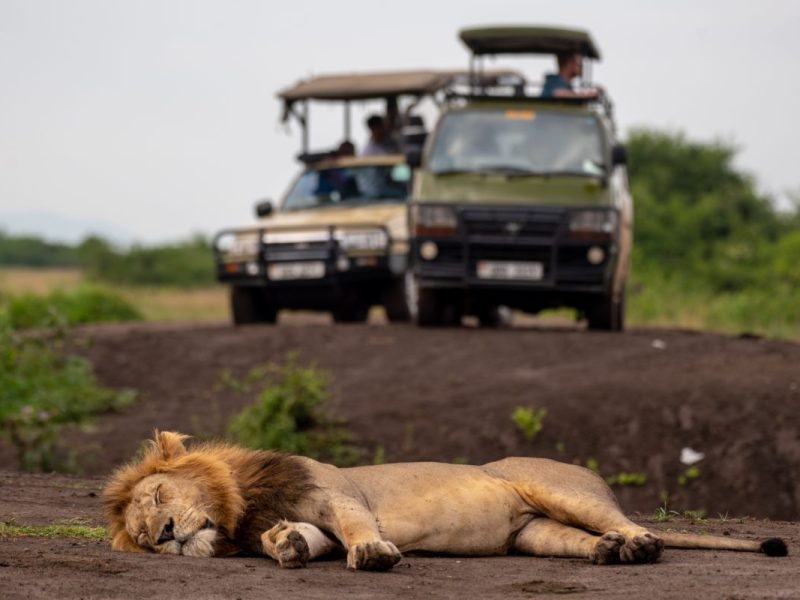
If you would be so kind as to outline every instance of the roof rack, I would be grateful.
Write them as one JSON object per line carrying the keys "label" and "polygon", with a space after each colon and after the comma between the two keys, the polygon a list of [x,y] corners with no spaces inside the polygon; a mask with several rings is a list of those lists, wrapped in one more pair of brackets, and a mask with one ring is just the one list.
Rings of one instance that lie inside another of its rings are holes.
{"label": "roof rack", "polygon": [[488,26],[462,29],[459,33],[460,39],[470,51],[469,78],[467,86],[453,86],[448,91],[448,97],[475,100],[510,99],[521,98],[527,101],[584,106],[591,106],[608,117],[613,122],[613,106],[607,95],[585,98],[541,97],[543,83],[531,82],[521,78],[519,82],[503,85],[499,82],[487,82],[482,75],[485,55],[533,54],[538,55],[560,55],[564,53],[578,53],[584,60],[584,78],[580,85],[586,88],[591,88],[591,65],[593,60],[600,60],[601,55],[598,47],[587,31],[569,28],[542,26]]}
{"label": "roof rack", "polygon": [[[302,156],[314,156],[308,150],[309,101],[344,102],[344,139],[350,139],[351,129],[351,116],[350,105],[351,101],[386,100],[386,116],[393,122],[400,122],[399,98],[409,98],[410,102],[404,113],[408,113],[425,95],[436,99],[437,94],[444,95],[447,90],[468,81],[476,81],[482,85],[493,86],[510,79],[522,80],[522,76],[514,70],[486,70],[477,75],[466,70],[439,70],[398,71],[325,75],[309,78],[279,92],[278,97],[283,101],[284,109],[282,118],[284,122],[294,116],[302,127]],[[301,109],[297,111],[296,104],[301,104]]]}
{"label": "roof rack", "polygon": [[559,54],[569,52],[577,53],[586,58],[600,60],[600,53],[590,34],[584,30],[536,26],[493,26],[462,29],[458,36],[474,55],[515,54]]}

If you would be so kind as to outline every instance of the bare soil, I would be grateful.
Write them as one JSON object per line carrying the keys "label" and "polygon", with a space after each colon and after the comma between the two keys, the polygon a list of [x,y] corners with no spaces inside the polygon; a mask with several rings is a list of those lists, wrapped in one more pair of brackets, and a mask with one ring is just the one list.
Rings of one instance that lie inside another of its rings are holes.
{"label": "bare soil", "polygon": [[[693,524],[681,519],[652,526],[721,533],[750,538],[785,537],[791,556],[780,560],[752,554],[671,550],[656,566],[594,567],[582,561],[520,557],[474,558],[408,557],[389,574],[349,573],[341,559],[317,563],[303,571],[282,571],[263,558],[185,559],[111,553],[106,543],[71,539],[0,538],[0,595],[5,598],[172,596],[250,598],[278,595],[297,597],[515,597],[581,594],[587,597],[633,596],[735,598],[800,598],[797,555],[800,531],[800,345],[675,331],[636,330],[620,335],[586,332],[576,328],[529,325],[503,330],[455,329],[419,330],[409,326],[334,326],[321,322],[290,318],[277,327],[233,328],[227,325],[133,325],[79,329],[75,347],[92,361],[103,384],[139,390],[139,398],[133,409],[99,419],[90,432],[71,432],[67,438],[85,471],[84,477],[18,474],[10,448],[0,448],[0,520],[37,525],[75,518],[102,525],[98,492],[112,467],[130,459],[154,428],[177,429],[203,438],[224,433],[228,418],[254,399],[217,386],[224,368],[239,374],[299,350],[301,362],[315,362],[331,373],[330,411],[347,422],[368,462],[380,447],[388,461],[426,460],[483,462],[509,455],[543,456],[583,464],[592,458],[606,477],[624,472],[646,474],[644,486],[616,486],[623,507],[641,522],[648,522],[667,492],[670,510],[704,510],[713,520]],[[526,440],[509,417],[517,406],[545,407],[548,411],[540,434],[532,441]],[[684,446],[705,454],[697,478],[678,484],[687,467],[678,460]]]}

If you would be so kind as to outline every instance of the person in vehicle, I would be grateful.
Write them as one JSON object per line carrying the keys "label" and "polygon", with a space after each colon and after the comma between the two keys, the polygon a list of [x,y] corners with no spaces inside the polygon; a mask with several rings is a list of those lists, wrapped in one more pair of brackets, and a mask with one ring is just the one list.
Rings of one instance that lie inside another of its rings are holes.
{"label": "person in vehicle", "polygon": [[581,76],[583,60],[581,55],[577,53],[562,53],[557,56],[558,72],[546,75],[541,95],[542,97],[591,98],[598,98],[602,93],[602,88],[598,87],[576,90],[571,85],[572,80]]}
{"label": "person in vehicle", "polygon": [[334,153],[334,156],[339,157],[346,157],[355,156],[355,147],[353,143],[349,140],[343,140],[340,144]]}
{"label": "person in vehicle", "polygon": [[395,141],[393,140],[387,127],[384,118],[379,115],[371,115],[366,121],[366,125],[370,132],[370,137],[362,152],[362,156],[375,156],[393,154],[399,152],[399,148]]}

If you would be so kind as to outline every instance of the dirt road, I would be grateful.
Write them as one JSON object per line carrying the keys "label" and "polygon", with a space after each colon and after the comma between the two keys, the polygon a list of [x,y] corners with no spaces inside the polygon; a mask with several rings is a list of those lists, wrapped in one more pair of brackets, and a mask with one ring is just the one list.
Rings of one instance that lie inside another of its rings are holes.
{"label": "dirt road", "polygon": [[[178,597],[262,597],[266,594],[296,597],[502,597],[578,593],[588,597],[651,596],[662,597],[800,597],[796,555],[800,541],[800,523],[762,522],[764,518],[800,521],[800,345],[672,331],[640,330],[620,335],[584,332],[570,328],[521,327],[494,331],[466,329],[421,330],[404,326],[339,326],[290,321],[277,327],[232,328],[227,325],[146,325],[87,328],[78,334],[92,343],[75,345],[91,360],[105,385],[138,389],[140,399],[131,410],[99,419],[91,432],[70,434],[87,475],[106,475],[113,466],[129,459],[155,427],[206,436],[222,434],[230,416],[254,399],[217,386],[224,368],[239,374],[297,351],[301,362],[314,362],[331,372],[331,410],[348,423],[368,462],[377,451],[389,461],[426,460],[484,462],[508,455],[535,455],[584,464],[592,460],[606,478],[629,472],[647,478],[643,486],[615,486],[625,510],[649,519],[668,493],[670,511],[704,510],[709,517],[727,516],[725,522],[707,522],[690,527],[748,537],[785,536],[793,554],[787,559],[715,552],[672,551],[656,566],[598,568],[576,561],[517,557],[470,559],[410,557],[389,575],[347,573],[341,561],[323,562],[303,572],[283,572],[265,560],[249,559],[197,561],[112,554],[103,543],[73,540],[0,539],[0,577],[3,597],[121,597],[163,593]],[[40,524],[77,516],[99,524],[98,480],[13,474],[12,454],[0,450],[0,520]],[[547,409],[542,430],[533,441],[526,440],[509,417],[518,405]],[[678,457],[685,446],[705,455],[691,479]],[[653,526],[690,528],[684,521]]]}

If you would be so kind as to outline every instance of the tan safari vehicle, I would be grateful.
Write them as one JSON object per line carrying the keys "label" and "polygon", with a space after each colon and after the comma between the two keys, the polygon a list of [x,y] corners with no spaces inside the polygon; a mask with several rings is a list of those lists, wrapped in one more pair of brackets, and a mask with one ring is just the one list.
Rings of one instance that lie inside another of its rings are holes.
{"label": "tan safari vehicle", "polygon": [[[415,320],[421,325],[438,325],[457,322],[463,314],[475,315],[483,325],[491,326],[500,323],[509,308],[535,313],[547,308],[572,307],[586,320],[589,329],[618,331],[624,328],[625,290],[632,245],[633,204],[627,181],[625,148],[618,142],[609,97],[587,81],[588,66],[601,55],[588,32],[548,27],[482,27],[463,30],[459,36],[472,54],[473,84],[459,94],[451,94],[450,102],[427,141],[422,157],[409,155],[408,162],[416,168],[412,207],[409,291]],[[584,79],[577,91],[552,92],[525,81],[507,87],[480,83],[480,68],[486,55],[558,55],[582,62]]]}
{"label": "tan safari vehicle", "polygon": [[[419,153],[426,135],[421,117],[414,114],[414,107],[427,96],[442,95],[457,77],[466,76],[464,71],[417,71],[407,72],[320,76],[302,82],[278,94],[284,105],[284,120],[296,119],[302,130],[302,169],[278,203],[266,201],[256,205],[257,225],[242,229],[230,229],[219,232],[214,241],[218,280],[229,285],[233,323],[274,323],[281,309],[304,309],[330,311],[336,322],[365,322],[371,306],[382,305],[390,322],[410,319],[404,281],[409,247],[407,201],[413,172],[406,162],[406,153]],[[311,101],[341,103],[344,107],[344,140],[351,140],[351,102],[379,100],[385,101],[385,118],[397,154],[361,157],[344,154],[341,149],[312,153],[308,149],[309,106]]]}

